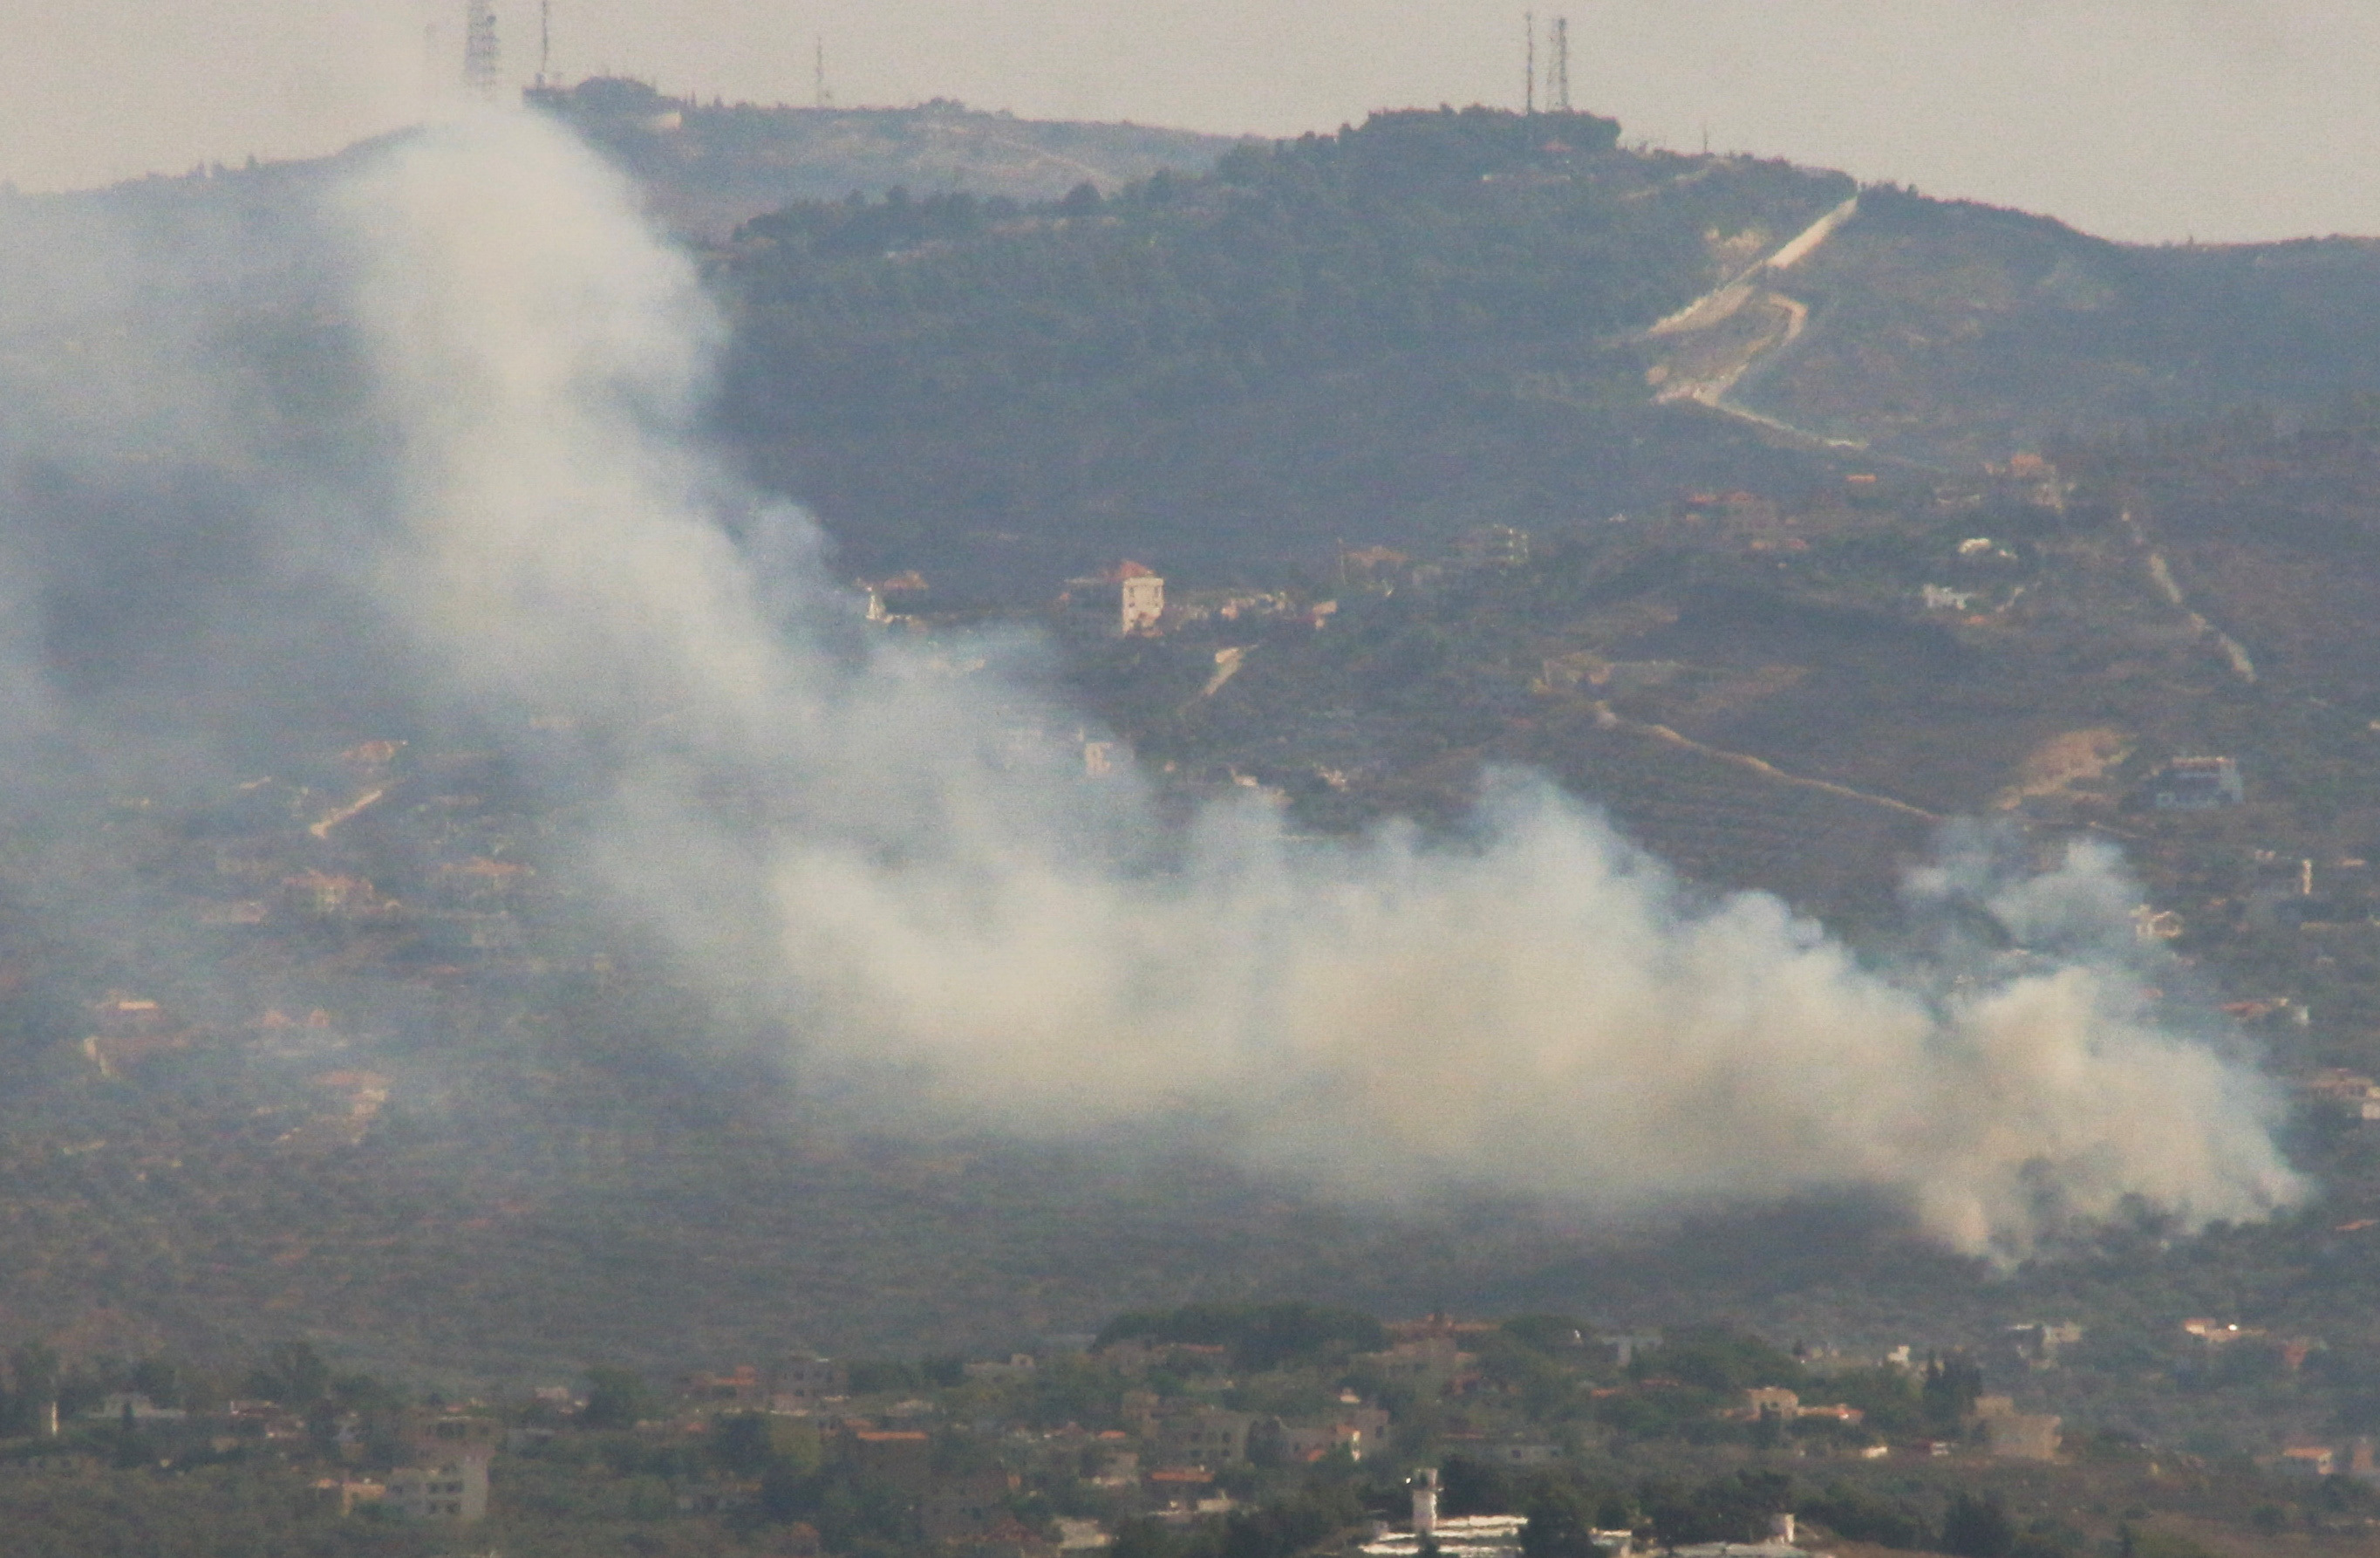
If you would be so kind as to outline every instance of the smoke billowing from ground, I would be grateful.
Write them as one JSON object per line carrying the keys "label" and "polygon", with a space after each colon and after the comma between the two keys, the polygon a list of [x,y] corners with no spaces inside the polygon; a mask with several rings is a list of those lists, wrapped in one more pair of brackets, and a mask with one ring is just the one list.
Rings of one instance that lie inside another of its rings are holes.
{"label": "smoke billowing from ground", "polygon": [[[2059,1219],[2111,1215],[2134,1197],[2192,1220],[2257,1216],[2298,1193],[2272,1142],[2273,1092],[2240,1059],[2158,1026],[2143,995],[2118,863],[2095,849],[2028,880],[1972,840],[1910,888],[1912,915],[1980,907],[2033,951],[1988,952],[1953,936],[1922,969],[1882,975],[1767,895],[1703,898],[1541,779],[1494,775],[1473,825],[1454,842],[1396,827],[1346,846],[1293,843],[1262,804],[1213,806],[1186,831],[1161,828],[1131,781],[1090,783],[1057,750],[1019,750],[1014,729],[1065,717],[990,674],[965,676],[864,631],[827,582],[808,521],[741,493],[701,452],[698,424],[719,325],[689,262],[646,232],[623,183],[553,128],[494,117],[423,134],[370,157],[330,203],[358,396],[335,435],[248,468],[268,557],[338,603],[346,666],[382,699],[456,728],[548,734],[535,761],[598,797],[574,835],[579,864],[689,965],[784,1012],[797,1065],[889,1116],[1045,1135],[1184,1128],[1257,1165],[1358,1199],[1512,1191],[1609,1211],[1852,1190],[1900,1199],[1932,1234],[1965,1250],[2020,1252]],[[297,686],[322,674],[299,638],[281,643]]]}

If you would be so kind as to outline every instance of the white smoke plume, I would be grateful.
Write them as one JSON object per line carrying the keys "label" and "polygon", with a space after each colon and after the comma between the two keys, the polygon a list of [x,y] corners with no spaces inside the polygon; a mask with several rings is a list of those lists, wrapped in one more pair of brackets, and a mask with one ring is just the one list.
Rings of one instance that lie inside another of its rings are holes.
{"label": "white smoke plume", "polygon": [[1162,828],[1135,782],[1090,783],[1055,751],[1018,760],[1008,730],[1035,717],[1032,694],[985,673],[961,677],[864,632],[826,580],[807,519],[756,505],[702,452],[697,431],[720,325],[690,262],[647,230],[623,181],[553,127],[502,115],[427,132],[374,155],[340,196],[370,379],[376,477],[339,500],[370,510],[347,571],[394,619],[424,679],[496,729],[574,731],[568,757],[601,797],[578,839],[607,889],[698,971],[754,990],[785,1015],[796,1065],[893,1114],[1045,1136],[1183,1128],[1253,1164],[1355,1199],[1491,1190],[1613,1211],[1845,1191],[1897,1198],[1931,1234],[1963,1250],[2020,1253],[2057,1219],[2113,1215],[2133,1198],[2192,1221],[2257,1216],[2300,1194],[2271,1138],[2277,1096],[2248,1063],[2157,1025],[2126,945],[2112,860],[2088,852],[2039,880],[1974,886],[1955,859],[1918,895],[1979,894],[2037,953],[1984,955],[1918,975],[1878,972],[1769,895],[1697,896],[1583,805],[1526,773],[1494,775],[1473,827],[1451,843],[1398,826],[1345,846],[1292,842],[1266,806],[1216,805],[1186,830]]}

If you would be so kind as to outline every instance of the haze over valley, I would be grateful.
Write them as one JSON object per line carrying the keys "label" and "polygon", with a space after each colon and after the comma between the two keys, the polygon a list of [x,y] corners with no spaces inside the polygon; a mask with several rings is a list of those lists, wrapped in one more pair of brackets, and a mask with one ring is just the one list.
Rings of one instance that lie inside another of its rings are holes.
{"label": "haze over valley", "polygon": [[[165,1487],[334,1489],[287,1538],[412,1552],[447,1528],[396,1516],[427,1421],[507,1439],[487,1519],[526,1550],[927,1552],[1097,1537],[1172,1558],[1345,1551],[1423,1465],[1544,1467],[1449,1495],[1548,1558],[1561,1498],[1672,1546],[1793,1508],[1838,1540],[1929,1552],[2362,1550],[2372,1541],[2350,1444],[2380,1418],[2370,1230],[2380,1214],[2380,683],[2372,242],[2151,247],[1778,159],[1654,150],[1589,112],[1420,109],[1283,140],[912,110],[710,104],[602,77],[300,160],[0,201],[0,575],[12,608],[0,644],[0,1344],[3,1505],[111,1459],[128,1510]],[[1184,1514],[1016,1447],[1065,1423],[1226,1489],[1225,1506]],[[1179,1438],[1205,1412],[1342,1437],[1308,1456]],[[1001,1467],[1000,1517],[937,1527],[952,1480]],[[914,1488],[867,1458],[914,1419],[939,1468]],[[1742,1391],[1823,1392],[1857,1372],[1824,1425]],[[190,1428],[142,1427],[128,1395],[187,1397]],[[2283,1457],[2321,1443],[2338,1474],[2292,1484]]]}

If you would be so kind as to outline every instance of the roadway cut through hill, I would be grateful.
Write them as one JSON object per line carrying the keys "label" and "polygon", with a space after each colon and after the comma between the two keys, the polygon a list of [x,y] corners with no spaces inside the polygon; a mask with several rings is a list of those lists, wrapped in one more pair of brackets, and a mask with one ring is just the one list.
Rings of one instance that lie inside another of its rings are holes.
{"label": "roadway cut through hill", "polygon": [[1691,403],[1818,448],[1864,450],[1865,442],[1816,433],[1751,408],[1731,398],[1733,391],[1755,368],[1772,361],[1800,340],[1809,326],[1809,306],[1766,285],[1817,251],[1859,213],[1859,197],[1853,195],[1742,273],[1649,327],[1642,340],[1672,343],[1665,357],[1647,372],[1658,404]]}

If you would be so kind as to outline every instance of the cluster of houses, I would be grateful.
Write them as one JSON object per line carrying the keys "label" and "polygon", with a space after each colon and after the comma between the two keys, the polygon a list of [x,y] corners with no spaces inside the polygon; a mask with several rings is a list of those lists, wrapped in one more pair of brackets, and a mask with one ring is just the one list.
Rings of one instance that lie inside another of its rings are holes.
{"label": "cluster of houses", "polygon": [[[485,753],[431,754],[400,768],[405,742],[368,741],[340,753],[310,785],[265,778],[241,785],[207,812],[184,871],[193,917],[205,927],[304,937],[360,932],[395,933],[422,967],[468,967],[521,955],[525,941],[519,918],[543,886],[535,867],[509,856],[511,822],[484,791],[500,781]],[[366,873],[359,861],[392,857],[413,862],[396,891]],[[561,724],[533,720],[532,739],[552,739]],[[384,851],[378,841],[393,830],[406,838],[402,850]]]}
{"label": "cluster of houses", "polygon": [[2363,1123],[2380,1123],[2380,1084],[2368,1075],[2338,1066],[2319,1070],[2302,1084],[2305,1093],[2314,1101],[2338,1108]]}
{"label": "cluster of houses", "polygon": [[[314,1494],[343,1515],[371,1506],[411,1520],[464,1526],[482,1520],[488,1512],[491,1464],[504,1431],[494,1418],[461,1411],[418,1407],[402,1412],[384,1427],[391,1439],[382,1448],[397,1465],[373,1477],[347,1472],[318,1479],[313,1484]],[[221,1454],[252,1442],[297,1443],[320,1441],[317,1427],[274,1402],[234,1400],[219,1418],[203,1425],[209,1448]],[[150,1432],[192,1427],[191,1415],[180,1409],[159,1407],[141,1394],[122,1394],[106,1396],[88,1416]],[[342,1459],[360,1459],[366,1447],[362,1418],[350,1414],[330,1426],[331,1442]]]}
{"label": "cluster of houses", "polygon": [[[1126,558],[1095,574],[1066,579],[1054,603],[1061,612],[1099,625],[1113,637],[1149,638],[1199,625],[1290,624],[1319,630],[1339,613],[1339,601],[1289,589],[1229,588],[1171,593],[1165,578],[1146,564]],[[1488,525],[1454,536],[1442,562],[1422,562],[1406,553],[1378,546],[1340,549],[1337,566],[1340,590],[1385,594],[1405,588],[1428,589],[1453,573],[1525,567],[1533,558],[1531,532],[1509,525]],[[886,578],[856,581],[866,621],[881,626],[920,626],[934,612],[930,582],[914,569]]]}
{"label": "cluster of houses", "polygon": [[2207,1317],[2192,1317],[2180,1322],[2180,1331],[2202,1344],[2211,1352],[2242,1343],[2259,1343],[2272,1349],[2284,1371],[2296,1374],[2313,1352],[2325,1349],[2325,1344],[2318,1338],[2301,1336],[2275,1337],[2265,1329]]}
{"label": "cluster of houses", "polygon": [[[1098,1521],[1074,1519],[1031,1528],[1014,1514],[1025,1482],[1075,1481],[1099,1491],[1108,1507],[1184,1525],[1231,1513],[1246,1467],[1372,1458],[1382,1455],[1392,1425],[1389,1409],[1348,1388],[1306,1416],[1233,1409],[1182,1382],[1221,1381],[1232,1366],[1226,1347],[1127,1338],[1057,1363],[1021,1353],[968,1363],[955,1376],[973,1385],[1029,1387],[1050,1368],[1099,1369],[1113,1382],[1114,1427],[1004,1428],[995,1461],[954,1469],[937,1452],[950,1413],[982,1409],[965,1394],[939,1400],[855,1397],[849,1367],[809,1355],[681,1378],[671,1406],[634,1426],[643,1433],[684,1440],[715,1431],[723,1416],[766,1415],[869,1481],[907,1494],[923,1539],[962,1558],[1045,1558],[1107,1546],[1112,1538]],[[491,1463],[500,1452],[531,1452],[571,1431],[589,1403],[560,1387],[539,1391],[527,1412],[421,1406],[371,1420],[351,1414],[325,1424],[266,1402],[232,1403],[225,1420],[191,1425],[136,1396],[109,1397],[91,1415],[153,1430],[174,1424],[227,1445],[255,1441],[304,1442],[350,1467],[395,1464],[374,1476],[343,1469],[316,1482],[318,1495],[344,1514],[369,1507],[437,1525],[471,1526],[488,1514]],[[1349,1358],[1352,1378],[1377,1381],[1384,1394],[1436,1399],[1435,1454],[1519,1470],[1558,1460],[1563,1449],[1498,1406],[1479,1364],[1490,1324],[1437,1318],[1388,1327],[1387,1345]],[[1365,1551],[1378,1558],[1415,1558],[1427,1545],[1468,1558],[1507,1558],[1519,1540],[1514,1518],[1437,1523],[1434,1472],[1416,1479],[1416,1524],[1411,1531],[1378,1531]],[[1998,1459],[2050,1461],[2060,1453],[2060,1419],[2018,1410],[2011,1396],[1986,1394],[1974,1400],[1964,1442]],[[1747,1389],[1719,1412],[1737,1420],[1861,1424],[1860,1408],[1778,1387]],[[762,1494],[758,1477],[719,1471],[676,1478],[670,1494],[684,1514],[725,1516],[755,1506]],[[2058,1352],[2082,1338],[2078,1325],[2046,1323],[2010,1328],[2007,1344],[2029,1369],[2055,1368]],[[2370,1475],[2371,1449],[2363,1443],[2344,1452],[2293,1445],[2274,1463],[2293,1471]],[[1658,1335],[1574,1336],[1574,1345],[1629,1360],[1662,1345]],[[2213,1349],[2265,1334],[2214,1319],[2191,1319],[2182,1329]],[[1803,1357],[1813,1378],[1873,1362],[1830,1353]],[[1900,1452],[1930,1456],[1957,1453],[1949,1442],[1920,1442]],[[816,1534],[795,1527],[790,1552],[815,1552]],[[1794,1552],[1790,1528],[1765,1547],[1740,1551]],[[1914,1372],[1911,1350],[1903,1346],[1884,1362]],[[1611,1533],[1607,1552],[1625,1553],[1624,1533]],[[1890,1446],[1845,1452],[1884,1457]]]}

